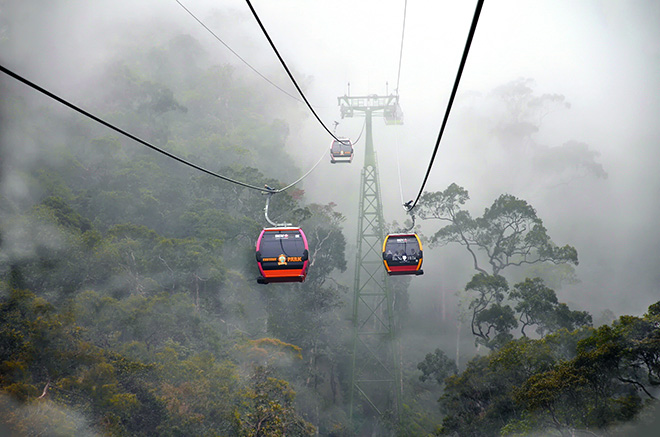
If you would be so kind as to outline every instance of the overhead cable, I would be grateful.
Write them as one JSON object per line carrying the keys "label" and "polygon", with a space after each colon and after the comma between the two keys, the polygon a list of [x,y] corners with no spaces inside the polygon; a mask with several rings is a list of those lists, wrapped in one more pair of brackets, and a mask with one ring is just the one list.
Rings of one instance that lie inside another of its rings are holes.
{"label": "overhead cable", "polygon": [[352,143],[354,144],[358,143],[360,140],[364,131],[366,124],[366,118],[363,124],[360,132],[358,136],[354,142]]}
{"label": "overhead cable", "polygon": [[400,162],[399,145],[399,141],[398,132],[395,131],[395,143],[397,171],[400,195],[402,205],[404,202],[403,190],[402,186],[401,169]]}
{"label": "overhead cable", "polygon": [[479,17],[484,1],[485,0],[478,0],[472,23],[470,29],[460,64],[448,104],[441,127],[430,162],[422,184],[418,194],[413,204],[408,207],[409,211],[413,209],[418,203],[430,174],[439,146],[451,109],[460,81],[467,58],[473,37],[475,33]]}
{"label": "overhead cable", "polygon": [[407,0],[404,0],[404,7],[403,20],[401,40],[400,53],[398,70],[396,87],[395,92],[397,96],[399,93],[399,85],[401,72],[402,58],[404,43],[405,28],[406,20],[407,4]]}
{"label": "overhead cable", "polygon": [[327,151],[324,151],[320,158],[319,159],[313,167],[306,173],[297,180],[290,184],[278,190],[275,191],[279,192],[284,191],[293,186],[302,180],[310,174],[320,163],[323,159],[327,157]]}
{"label": "overhead cable", "polygon": [[288,96],[294,99],[299,102],[304,103],[304,101],[286,91],[273,82],[257,70],[244,59],[228,45],[196,16],[185,6],[178,0],[175,0],[185,11],[203,27],[217,40],[221,43],[233,54],[247,66],[258,75],[270,84]]}
{"label": "overhead cable", "polygon": [[221,175],[199,166],[162,149],[100,118],[60,97],[38,85],[28,80],[0,64],[0,71],[66,106],[83,115],[149,148],[170,158],[204,173],[237,185],[267,193],[277,193],[282,192],[299,182],[312,171],[312,170],[295,182],[284,188],[278,189],[265,188],[252,185]]}
{"label": "overhead cable", "polygon": [[289,77],[295,87],[310,110],[317,120],[328,133],[337,141],[342,142],[339,138],[337,138],[331,130],[325,125],[309,102],[293,76],[285,62],[280,54],[271,38],[249,0],[246,1],[254,17],[279,60]]}
{"label": "overhead cable", "polygon": [[[407,0],[405,0],[404,4],[403,23],[402,28],[401,41],[399,61],[398,71],[395,92],[398,97],[399,94],[399,87],[401,71],[403,49],[404,45],[405,27],[406,22],[407,4]],[[395,135],[396,157],[398,178],[400,195],[402,204],[404,203],[403,193],[400,163],[399,150],[398,131]]]}

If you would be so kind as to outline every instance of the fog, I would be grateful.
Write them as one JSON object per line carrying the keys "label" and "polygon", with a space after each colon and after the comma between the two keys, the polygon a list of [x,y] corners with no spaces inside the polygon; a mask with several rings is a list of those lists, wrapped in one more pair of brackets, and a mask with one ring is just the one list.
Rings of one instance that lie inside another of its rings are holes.
{"label": "fog", "polygon": [[[470,192],[469,210],[477,217],[499,194],[510,193],[534,205],[556,244],[572,244],[578,249],[580,264],[576,269],[580,283],[558,291],[561,298],[597,315],[606,308],[618,313],[642,313],[659,295],[660,236],[654,218],[660,210],[660,183],[656,166],[658,155],[660,96],[660,31],[655,24],[660,17],[660,6],[642,1],[537,2],[497,1],[484,6],[454,107],[426,191],[442,190],[454,181]],[[309,82],[304,91],[327,125],[340,120],[337,133],[357,138],[364,119],[339,119],[336,96],[392,93],[396,85],[403,10],[402,2],[338,2],[331,6],[302,2],[261,2],[254,5],[287,64]],[[408,2],[399,91],[406,125],[388,126],[374,118],[374,143],[378,156],[386,220],[401,222],[406,218],[400,202],[416,197],[438,134],[474,10],[471,2]],[[492,130],[504,108],[492,96],[494,88],[523,79],[534,95],[560,94],[571,107],[551,107],[526,144],[508,144],[495,138]],[[338,203],[350,226],[355,224],[363,139],[358,145],[354,164],[349,168],[325,165],[303,183],[313,201]],[[426,276],[413,280],[410,299],[438,296],[438,283],[454,291],[462,287],[471,274],[468,269],[460,279],[442,274],[469,264],[468,254],[446,248],[433,248],[425,259]],[[309,168],[329,135],[309,116],[302,121],[287,120],[301,131],[290,139],[302,154],[301,168]],[[584,144],[607,176],[600,176],[570,160],[552,169],[540,152],[550,148],[555,150],[570,142]],[[240,1],[232,3],[253,49],[243,54],[266,68],[277,61]],[[437,223],[422,223],[421,230],[428,235],[438,229]],[[341,186],[342,198],[330,195],[327,185]],[[401,187],[398,181],[398,165],[401,173]]]}
{"label": "fog", "polygon": [[[554,242],[576,246],[580,263],[576,268],[577,282],[557,290],[560,300],[593,314],[596,320],[605,309],[619,314],[641,314],[660,297],[660,233],[654,219],[660,214],[660,150],[660,4],[643,0],[535,1],[493,0],[485,3],[459,89],[426,191],[441,191],[454,182],[468,190],[471,198],[466,207],[476,218],[503,192],[522,198],[536,208]],[[373,140],[378,157],[385,221],[401,223],[407,218],[400,204],[417,196],[438,135],[474,11],[474,2],[408,2],[400,78],[398,74],[404,2],[375,0],[318,2],[300,0],[256,1],[252,2],[277,48],[326,126],[339,122],[336,134],[356,139],[362,130],[364,118],[340,119],[337,96],[394,93],[397,85],[406,124],[387,127],[378,116],[374,118]],[[232,63],[240,74],[256,82],[263,80],[202,27],[174,0],[91,2],[81,0],[28,3],[19,8],[13,0],[0,0],[0,63],[65,98],[85,102],[85,91],[103,87],[95,81],[106,63],[123,51],[127,37],[138,40],[145,36],[166,42],[175,34],[186,34],[199,41],[216,64]],[[182,2],[244,60],[290,94],[297,94],[244,1],[191,0]],[[456,313],[458,292],[472,275],[470,256],[459,246],[425,248],[424,276],[413,278],[409,288],[412,311],[427,317],[442,319]],[[347,217],[348,265],[353,266],[364,136],[356,144],[356,157],[351,165],[331,165],[326,160],[301,183],[309,202],[332,203]],[[263,86],[274,118],[281,118],[290,126],[289,147],[302,176],[326,152],[332,138],[303,105],[270,85]],[[21,151],[2,148],[3,192],[20,199],[21,184],[12,184],[15,169],[38,167],[38,157],[31,155],[29,143]],[[511,108],[502,94],[517,89],[527,92],[516,97],[562,96],[539,111]],[[526,135],[516,135],[499,129],[513,117],[518,121],[533,120],[538,129]],[[430,350],[442,344],[450,348],[453,340],[439,338],[435,330],[413,333]],[[438,222],[418,222],[420,232],[428,237],[439,229]],[[56,105],[25,87],[25,96],[46,105]],[[352,269],[338,280],[345,285],[353,284]],[[0,79],[0,87],[17,86],[4,74]],[[268,176],[284,178],[276,169],[259,169]]]}
{"label": "fog", "polygon": [[[562,297],[596,313],[609,307],[612,311],[639,313],[658,296],[659,234],[653,220],[660,208],[660,184],[657,170],[660,102],[660,30],[656,27],[660,6],[645,1],[623,2],[611,1],[580,2],[558,1],[536,2],[497,1],[485,4],[448,126],[426,190],[442,190],[454,181],[471,192],[468,208],[476,216],[501,193],[511,193],[534,205],[556,243],[576,245],[580,256],[579,285],[563,291]],[[396,88],[404,4],[392,1],[335,2],[331,5],[300,1],[280,2],[255,2],[254,6],[278,49],[327,127],[339,120],[337,134],[357,138],[362,129],[363,118],[339,119],[336,97],[343,95],[387,94]],[[177,31],[198,39],[217,62],[234,64],[247,75],[258,77],[174,2],[114,2],[102,6],[81,1],[32,4],[19,9],[6,0],[2,5],[4,22],[21,21],[22,25],[4,29],[2,63],[62,96],[72,95],[102,64],[122,50],[122,40],[128,35],[162,35],[163,41]],[[404,126],[386,126],[375,117],[373,136],[378,156],[386,220],[402,222],[405,217],[400,201],[416,197],[436,140],[474,9],[470,2],[410,2],[407,10],[399,89],[405,120]],[[608,176],[604,179],[585,174],[546,175],[531,167],[530,149],[515,149],[493,139],[491,128],[501,115],[492,96],[493,89],[523,79],[535,95],[561,94],[571,108],[552,108],[530,139],[537,147],[556,148],[570,141],[586,144]],[[183,3],[246,61],[292,95],[296,93],[245,4],[236,0],[221,3],[200,1]],[[351,228],[355,225],[363,135],[352,166],[321,165],[303,184],[310,200],[322,203],[336,202]],[[296,150],[302,172],[314,165],[331,138],[301,103],[298,112],[272,115],[284,118],[291,128],[290,146]],[[412,296],[433,294],[438,281],[460,287],[466,280],[437,277],[455,260],[444,260],[444,248],[434,248],[425,259],[428,275],[413,282]],[[271,86],[271,101],[292,99]],[[438,225],[425,222],[420,229],[430,235]]]}

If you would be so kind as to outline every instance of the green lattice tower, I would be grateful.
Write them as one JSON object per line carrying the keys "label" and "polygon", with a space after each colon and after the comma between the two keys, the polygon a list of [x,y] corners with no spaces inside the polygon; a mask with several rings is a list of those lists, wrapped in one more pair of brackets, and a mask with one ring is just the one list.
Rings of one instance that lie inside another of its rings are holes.
{"label": "green lattice tower", "polygon": [[382,261],[382,247],[385,235],[380,186],[376,156],[373,145],[372,130],[372,114],[390,110],[398,103],[398,96],[376,96],[354,97],[338,97],[342,115],[350,117],[359,111],[365,115],[365,157],[361,177],[358,217],[357,242],[354,289],[353,318],[353,347],[350,400],[350,417],[354,420],[358,410],[363,417],[375,416],[382,421],[398,421],[401,392],[401,373],[396,354],[398,350],[393,311],[393,294]]}

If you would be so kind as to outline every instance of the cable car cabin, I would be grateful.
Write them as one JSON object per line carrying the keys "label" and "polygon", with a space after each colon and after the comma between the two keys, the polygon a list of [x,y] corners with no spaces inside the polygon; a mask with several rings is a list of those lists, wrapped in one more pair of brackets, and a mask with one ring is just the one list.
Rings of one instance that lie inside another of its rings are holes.
{"label": "cable car cabin", "polygon": [[403,113],[399,104],[397,103],[394,105],[392,105],[385,108],[383,114],[386,125],[403,125]]}
{"label": "cable car cabin", "polygon": [[354,152],[353,146],[350,140],[341,138],[339,141],[337,139],[333,140],[331,145],[330,152],[331,163],[351,163],[353,158]]}
{"label": "cable car cabin", "polygon": [[383,260],[386,270],[389,275],[422,275],[423,271],[421,269],[423,258],[422,244],[417,234],[388,234],[383,244]]}
{"label": "cable car cabin", "polygon": [[279,227],[277,228],[267,228],[263,229],[256,243],[256,258],[261,276],[256,281],[261,284],[266,284],[274,282],[304,282],[307,274],[308,264],[308,245],[306,237],[302,229],[295,227]]}

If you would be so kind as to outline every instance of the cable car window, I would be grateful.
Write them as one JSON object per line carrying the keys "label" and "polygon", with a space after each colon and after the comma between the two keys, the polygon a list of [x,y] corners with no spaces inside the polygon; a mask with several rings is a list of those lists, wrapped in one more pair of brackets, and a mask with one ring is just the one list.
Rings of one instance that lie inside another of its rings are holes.
{"label": "cable car window", "polygon": [[386,247],[386,256],[392,255],[392,261],[416,262],[419,255],[419,245],[416,238],[413,236],[408,236],[406,237],[393,237],[389,238]]}
{"label": "cable car window", "polygon": [[279,233],[273,232],[265,232],[262,238],[260,246],[260,251],[263,258],[277,257],[283,254],[288,257],[300,257],[303,253],[305,249],[304,241],[298,231],[288,231]]}
{"label": "cable car window", "polygon": [[332,145],[331,152],[334,154],[342,154],[342,151],[344,154],[348,154],[352,153],[352,147],[351,142],[347,140],[345,143],[335,140],[334,140]]}

